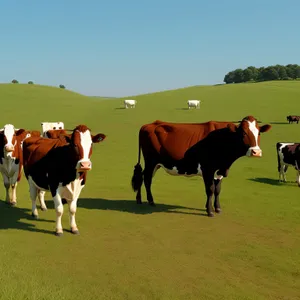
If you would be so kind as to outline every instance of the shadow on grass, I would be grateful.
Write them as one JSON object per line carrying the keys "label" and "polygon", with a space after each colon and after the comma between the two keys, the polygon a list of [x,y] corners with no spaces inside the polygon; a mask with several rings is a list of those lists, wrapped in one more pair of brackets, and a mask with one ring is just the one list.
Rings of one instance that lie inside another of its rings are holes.
{"label": "shadow on grass", "polygon": [[[176,108],[176,110],[196,110],[194,108],[188,109],[190,108]],[[197,110],[199,110],[198,108]]]}
{"label": "shadow on grass", "polygon": [[[163,212],[179,214],[196,215],[207,216],[205,209],[199,209],[181,206],[175,205],[170,205],[157,203],[154,207],[149,205],[148,202],[143,202],[141,205],[137,204],[135,200],[119,200],[96,198],[78,198],[78,208],[92,209],[103,210],[107,210],[125,212],[135,214],[149,214]],[[53,208],[53,200],[45,201],[48,208]],[[192,212],[194,211],[198,211],[198,213]],[[188,210],[190,211],[183,211]]]}
{"label": "shadow on grass", "polygon": [[118,107],[114,109],[117,109],[115,110],[125,109],[125,107]]}
{"label": "shadow on grass", "polygon": [[265,184],[276,186],[280,186],[290,184],[288,185],[293,185],[297,182],[295,181],[279,182],[279,180],[277,179],[271,178],[267,178],[262,177],[258,178],[252,178],[248,179],[248,180],[260,183]]}
{"label": "shadow on grass", "polygon": [[292,125],[290,124],[286,121],[287,122],[269,122],[269,124],[278,125]]}
{"label": "shadow on grass", "polygon": [[[13,207],[8,204],[4,201],[0,199],[0,230],[12,229],[16,229],[34,232],[45,233],[53,235],[52,231],[45,230],[36,228],[34,224],[36,222],[55,222],[48,220],[40,219],[36,220],[31,217],[31,209],[22,208],[16,207],[18,206]],[[27,220],[30,222],[24,222],[21,220]]]}

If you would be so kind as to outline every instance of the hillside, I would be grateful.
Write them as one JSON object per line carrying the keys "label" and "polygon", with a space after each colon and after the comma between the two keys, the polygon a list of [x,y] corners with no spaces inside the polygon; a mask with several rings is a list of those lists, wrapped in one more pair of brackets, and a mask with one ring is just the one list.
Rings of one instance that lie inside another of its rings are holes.
{"label": "hillside", "polygon": [[[300,114],[300,82],[274,82],[213,86],[198,86],[126,98],[138,99],[136,109],[123,109],[123,98],[101,101],[94,97],[88,97],[57,88],[25,85],[0,85],[1,125],[11,123],[20,128],[39,129],[41,121],[64,121],[67,129],[79,124],[86,124],[92,129],[92,133],[105,133],[107,137],[104,142],[93,146],[92,162],[93,168],[88,175],[86,185],[80,195],[76,219],[81,235],[73,236],[69,231],[68,206],[64,206],[62,222],[65,232],[62,238],[55,237],[53,233],[55,226],[55,211],[50,193],[46,194],[48,210],[43,212],[38,208],[40,217],[38,221],[32,219],[28,185],[24,175],[17,189],[17,207],[10,207],[4,203],[5,190],[2,184],[0,190],[0,237],[2,248],[0,259],[4,263],[2,269],[2,299],[98,299],[100,294],[103,299],[298,299],[300,282],[299,269],[300,249],[300,213],[299,188],[295,182],[295,169],[289,168],[287,175],[288,183],[278,183],[277,160],[275,146],[277,141],[300,141],[300,124],[287,124],[286,114]],[[153,179],[152,191],[156,207],[148,207],[144,187],[142,191],[143,205],[136,205],[130,182],[138,156],[138,132],[141,125],[158,119],[176,122],[202,122],[210,120],[239,120],[250,113],[259,118],[263,123],[271,123],[273,127],[270,131],[261,135],[262,158],[241,158],[232,165],[228,177],[223,180],[220,198],[222,214],[209,219],[204,212],[206,197],[202,178],[187,178],[171,176],[160,169]],[[202,101],[200,109],[187,110],[187,99],[198,99]]]}

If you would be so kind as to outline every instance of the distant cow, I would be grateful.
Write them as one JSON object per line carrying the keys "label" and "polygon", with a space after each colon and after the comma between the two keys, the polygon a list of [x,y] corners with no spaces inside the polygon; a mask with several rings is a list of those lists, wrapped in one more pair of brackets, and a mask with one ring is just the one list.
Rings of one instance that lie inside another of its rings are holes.
{"label": "distant cow", "polygon": [[129,100],[124,100],[124,105],[127,110],[128,107],[132,108],[135,108],[136,104],[136,100],[131,100],[127,99]]}
{"label": "distant cow", "polygon": [[41,123],[42,127],[42,136],[45,137],[47,131],[50,130],[60,130],[64,129],[64,123],[62,122],[43,122]]}
{"label": "distant cow", "polygon": [[188,109],[190,109],[192,107],[198,108],[199,110],[200,106],[200,100],[189,100],[187,101],[188,105]]}
{"label": "distant cow", "polygon": [[286,182],[286,173],[289,165],[295,168],[297,177],[296,181],[297,181],[299,188],[300,186],[300,143],[289,143],[278,142],[276,145],[278,163],[279,181],[280,182],[281,181]]}
{"label": "distant cow", "polygon": [[[221,189],[221,181],[223,177],[227,177],[231,165],[239,158],[243,156],[254,157],[262,157],[262,151],[260,148],[260,133],[270,131],[271,125],[258,126],[257,121],[253,116],[248,116],[243,119],[238,126],[230,122],[218,122],[212,121],[205,123],[171,123],[159,121],[144,125],[140,128],[139,135],[139,146],[138,161],[134,168],[134,172],[131,182],[133,190],[137,192],[136,197],[137,203],[141,204],[141,187],[144,181],[147,195],[147,199],[150,205],[155,205],[151,190],[152,179],[156,171],[162,167],[168,174],[178,176],[199,176],[203,177],[207,196],[206,209],[208,216],[213,216],[212,201],[213,194],[215,197],[214,206],[217,213],[221,211],[219,200],[219,196]],[[143,171],[140,163],[141,155],[142,150],[145,163],[145,167]]]}
{"label": "distant cow", "polygon": [[[6,124],[3,129],[0,130],[0,171],[2,175],[4,184],[6,191],[6,202],[13,206],[17,204],[17,197],[16,195],[17,185],[20,181],[22,176],[23,163],[22,146],[23,141],[27,138],[31,136],[39,136],[41,132],[37,131],[30,131],[22,129],[17,129],[11,124]],[[9,192],[11,187],[11,193]]]}
{"label": "distant cow", "polygon": [[75,234],[79,233],[75,220],[75,215],[77,207],[77,203],[80,193],[86,182],[87,178],[87,172],[91,170],[92,164],[90,158],[92,154],[92,144],[101,142],[107,137],[103,134],[91,135],[90,129],[84,125],[79,125],[73,131],[68,141],[64,138],[57,138],[52,139],[40,137],[30,138],[26,139],[23,144],[24,162],[24,172],[29,184],[30,191],[30,195],[32,202],[32,216],[38,218],[38,212],[36,206],[36,199],[38,190],[50,191],[52,195],[57,216],[56,221],[56,229],[55,233],[58,237],[63,234],[61,220],[63,213],[63,207],[62,200],[64,199],[69,205],[70,220],[71,232]]}
{"label": "distant cow", "polygon": [[289,121],[289,124],[295,122],[297,122],[298,125],[300,118],[300,116],[298,116],[292,115],[294,116],[290,115],[288,116],[287,117],[287,121]]}

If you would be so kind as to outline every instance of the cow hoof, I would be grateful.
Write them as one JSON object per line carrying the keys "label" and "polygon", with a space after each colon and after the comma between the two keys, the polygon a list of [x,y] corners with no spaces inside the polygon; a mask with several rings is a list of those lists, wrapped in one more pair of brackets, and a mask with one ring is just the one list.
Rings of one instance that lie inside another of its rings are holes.
{"label": "cow hoof", "polygon": [[219,214],[220,212],[221,214],[221,208],[217,208],[216,207],[215,212]]}
{"label": "cow hoof", "polygon": [[55,236],[59,237],[63,236],[63,232],[55,232]]}
{"label": "cow hoof", "polygon": [[37,220],[38,219],[38,215],[34,215],[32,212],[32,217]]}
{"label": "cow hoof", "polygon": [[71,229],[71,233],[75,235],[79,235],[79,230],[78,229],[74,230]]}
{"label": "cow hoof", "polygon": [[210,217],[214,217],[214,214],[212,212],[207,214],[209,218]]}
{"label": "cow hoof", "polygon": [[155,207],[156,206],[154,202],[149,202],[149,205]]}
{"label": "cow hoof", "polygon": [[15,206],[17,205],[17,202],[11,202],[10,205],[14,207]]}
{"label": "cow hoof", "polygon": [[136,199],[136,203],[138,204],[142,204],[142,203],[141,199]]}
{"label": "cow hoof", "polygon": [[47,211],[47,207],[41,207],[42,212],[43,211]]}

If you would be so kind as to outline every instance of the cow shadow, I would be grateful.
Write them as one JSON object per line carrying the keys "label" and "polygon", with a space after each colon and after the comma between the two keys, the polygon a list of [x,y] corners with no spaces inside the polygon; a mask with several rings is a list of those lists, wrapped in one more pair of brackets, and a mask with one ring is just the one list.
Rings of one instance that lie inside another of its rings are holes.
{"label": "cow shadow", "polygon": [[278,125],[292,125],[287,122],[289,121],[285,122],[269,122],[269,124]]}
{"label": "cow shadow", "polygon": [[[135,200],[120,200],[97,198],[78,198],[78,209],[82,208],[91,210],[93,209],[100,210],[104,210],[124,212],[143,215],[147,214],[158,213],[162,212],[167,213],[182,214],[207,216],[205,209],[201,209],[175,205],[156,203],[156,206],[150,206],[147,201],[143,202],[141,205],[137,204]],[[53,201],[45,200],[46,204],[48,208],[53,208]],[[196,212],[192,211],[198,211]]]}
{"label": "cow shadow", "polygon": [[126,108],[124,107],[119,107],[115,108],[115,110],[122,110]]}
{"label": "cow shadow", "polygon": [[[36,228],[35,225],[36,222],[55,222],[53,221],[47,220],[39,218],[38,220],[32,218],[31,213],[31,209],[17,207],[17,206],[12,207],[4,201],[0,199],[0,230],[15,229],[28,231],[41,233],[45,233],[53,235],[53,231],[50,231]],[[24,220],[30,221],[28,223],[23,221]]]}
{"label": "cow shadow", "polygon": [[274,186],[281,186],[289,184],[289,185],[293,185],[297,182],[295,181],[279,182],[279,180],[277,179],[272,178],[256,177],[258,178],[253,178],[247,179],[251,181]]}
{"label": "cow shadow", "polygon": [[192,109],[186,108],[176,108],[176,110],[195,110],[193,107]]}

